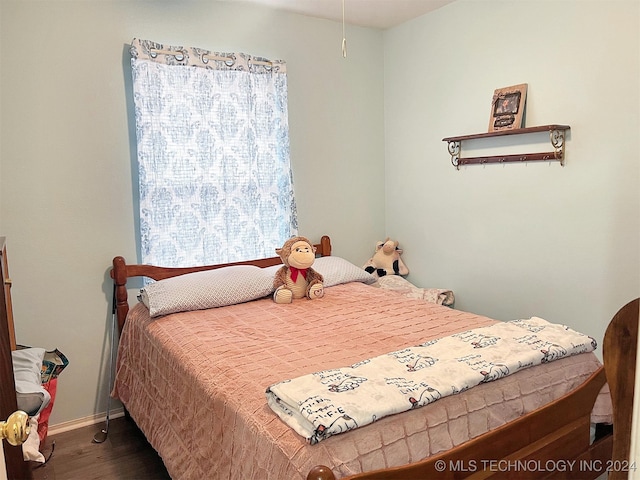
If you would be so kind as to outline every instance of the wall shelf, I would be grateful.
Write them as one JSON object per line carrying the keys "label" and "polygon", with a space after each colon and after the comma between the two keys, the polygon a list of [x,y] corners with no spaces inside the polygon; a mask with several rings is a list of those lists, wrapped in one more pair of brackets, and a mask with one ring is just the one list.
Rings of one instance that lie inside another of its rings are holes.
{"label": "wall shelf", "polygon": [[[570,129],[570,126],[564,125],[551,124],[547,125],[517,129],[507,130],[443,138],[443,141],[447,142],[452,164],[458,169],[461,165],[476,164],[499,163],[527,162],[532,161],[559,161],[562,167],[564,163],[565,132]],[[500,155],[461,158],[461,146],[463,141],[470,140],[513,135],[520,135],[544,132],[549,131],[550,141],[554,151],[550,152],[521,154]]]}

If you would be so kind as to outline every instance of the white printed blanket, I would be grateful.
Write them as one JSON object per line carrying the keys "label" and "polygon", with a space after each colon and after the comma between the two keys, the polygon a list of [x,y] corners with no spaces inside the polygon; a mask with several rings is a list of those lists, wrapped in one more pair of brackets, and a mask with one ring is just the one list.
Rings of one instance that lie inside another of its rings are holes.
{"label": "white printed blanket", "polygon": [[500,323],[455,334],[360,362],[348,367],[321,371],[271,385],[266,391],[268,404],[282,420],[312,444],[334,435],[366,425],[387,416],[423,406],[446,396],[459,393],[481,383],[493,381],[525,368],[596,349],[595,339],[562,325],[550,323],[540,318],[533,318]]}

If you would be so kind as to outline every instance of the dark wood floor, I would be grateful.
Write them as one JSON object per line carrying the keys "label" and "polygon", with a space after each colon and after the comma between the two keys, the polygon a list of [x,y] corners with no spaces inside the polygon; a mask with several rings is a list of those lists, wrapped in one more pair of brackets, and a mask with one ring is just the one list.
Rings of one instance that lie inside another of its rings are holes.
{"label": "dark wood floor", "polygon": [[104,423],[49,436],[40,450],[47,459],[55,440],[55,447],[51,459],[44,465],[31,462],[34,466],[43,465],[33,470],[34,480],[89,480],[93,479],[154,480],[170,479],[161,459],[148,443],[143,435],[132,420],[126,417],[110,419],[108,436],[105,442],[98,444],[93,442],[94,435],[104,427]]}

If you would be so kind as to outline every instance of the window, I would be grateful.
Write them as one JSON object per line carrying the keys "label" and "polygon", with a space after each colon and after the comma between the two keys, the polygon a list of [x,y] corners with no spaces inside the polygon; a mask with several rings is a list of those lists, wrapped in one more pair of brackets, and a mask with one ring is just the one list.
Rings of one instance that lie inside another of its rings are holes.
{"label": "window", "polygon": [[202,49],[166,46],[148,41],[134,39],[131,49],[139,175],[141,258],[143,263],[165,266],[203,265],[275,256],[275,249],[298,231],[289,152],[286,64],[277,60],[273,62],[243,54],[213,53]]}

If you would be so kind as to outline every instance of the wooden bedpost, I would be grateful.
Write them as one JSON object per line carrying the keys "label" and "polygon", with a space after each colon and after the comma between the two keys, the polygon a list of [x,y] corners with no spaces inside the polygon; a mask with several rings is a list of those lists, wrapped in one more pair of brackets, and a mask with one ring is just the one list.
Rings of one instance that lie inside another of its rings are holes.
{"label": "wooden bedpost", "polygon": [[331,469],[323,465],[318,465],[320,466],[313,467],[307,475],[306,480],[335,480],[335,477]]}
{"label": "wooden bedpost", "polygon": [[128,299],[128,293],[126,288],[127,278],[127,268],[125,260],[122,256],[118,256],[113,259],[113,268],[110,274],[114,281],[115,293],[116,308],[119,334],[121,334],[129,308]]}
{"label": "wooden bedpost", "polygon": [[640,298],[628,303],[618,311],[611,321],[606,331],[603,344],[603,351],[604,365],[611,396],[613,408],[613,442],[612,467],[621,466],[623,470],[614,467],[609,474],[608,480],[620,480],[628,478],[628,471],[622,471],[630,466],[630,449],[632,429],[632,420],[638,334],[638,327],[640,312]]}

